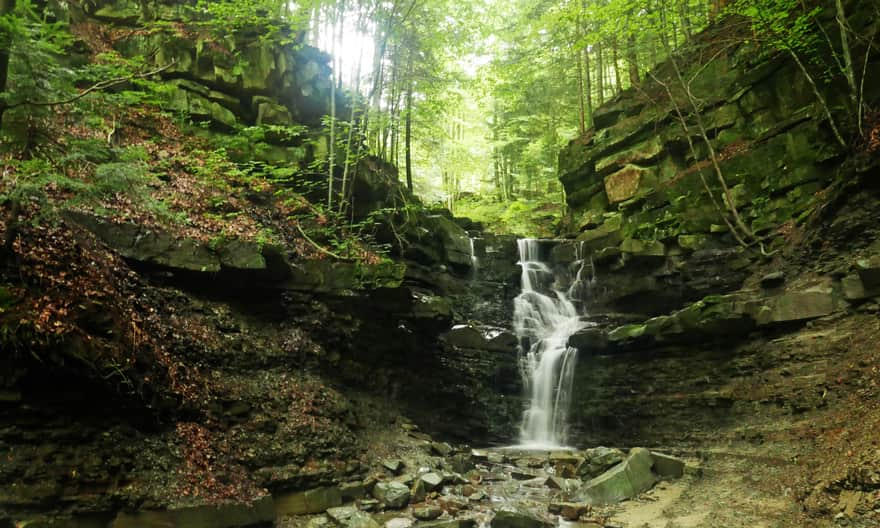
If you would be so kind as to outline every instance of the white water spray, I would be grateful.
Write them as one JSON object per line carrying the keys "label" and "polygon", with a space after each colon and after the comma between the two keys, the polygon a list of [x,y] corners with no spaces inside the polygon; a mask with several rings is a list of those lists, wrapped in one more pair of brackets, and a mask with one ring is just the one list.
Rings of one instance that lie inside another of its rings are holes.
{"label": "white water spray", "polygon": [[475,278],[479,270],[479,261],[476,255],[475,244],[475,240],[473,237],[469,237],[469,247],[471,263],[471,267],[474,278]]}
{"label": "white water spray", "polygon": [[576,350],[567,346],[568,337],[584,327],[573,304],[566,293],[553,289],[553,271],[539,259],[539,241],[534,239],[519,239],[518,244],[522,274],[522,291],[514,302],[514,328],[519,340],[521,367],[527,392],[530,399],[528,408],[524,413],[519,440],[524,445],[540,448],[560,447],[566,440],[566,417],[570,400],[576,355]]}

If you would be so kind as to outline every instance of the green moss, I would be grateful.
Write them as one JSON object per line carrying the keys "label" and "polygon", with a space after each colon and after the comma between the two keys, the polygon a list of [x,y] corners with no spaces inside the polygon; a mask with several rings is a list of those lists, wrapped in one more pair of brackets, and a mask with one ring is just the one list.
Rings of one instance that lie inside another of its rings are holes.
{"label": "green moss", "polygon": [[617,328],[608,333],[608,340],[613,342],[633,340],[643,336],[646,332],[647,328],[647,324],[629,324]]}

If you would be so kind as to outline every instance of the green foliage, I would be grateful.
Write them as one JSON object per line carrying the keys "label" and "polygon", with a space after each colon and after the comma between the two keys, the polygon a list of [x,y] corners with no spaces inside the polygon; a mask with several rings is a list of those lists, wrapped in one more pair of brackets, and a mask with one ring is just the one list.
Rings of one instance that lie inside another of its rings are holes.
{"label": "green foliage", "polygon": [[562,216],[562,200],[560,196],[548,195],[540,199],[526,199],[522,198],[507,202],[470,197],[461,199],[458,203],[458,214],[483,224],[489,231],[499,233],[512,233],[526,237],[551,237],[555,235],[555,230]]}
{"label": "green foliage", "polygon": [[744,16],[751,22],[753,33],[760,40],[769,43],[772,48],[814,56],[819,42],[818,26],[816,24],[816,18],[821,12],[821,6],[810,8],[797,0],[741,0],[728,6],[730,13]]}
{"label": "green foliage", "polygon": [[199,19],[196,24],[207,29],[218,36],[225,38],[230,32],[253,31],[258,28],[261,40],[271,40],[280,44],[296,43],[295,31],[307,26],[309,13],[308,2],[298,5],[297,11],[290,11],[291,4],[278,0],[199,0],[196,7],[196,12]]}

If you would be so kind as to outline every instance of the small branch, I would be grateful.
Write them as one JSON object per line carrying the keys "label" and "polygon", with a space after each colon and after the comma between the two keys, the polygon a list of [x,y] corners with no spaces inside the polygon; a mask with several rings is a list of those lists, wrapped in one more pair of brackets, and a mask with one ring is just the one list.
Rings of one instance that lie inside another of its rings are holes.
{"label": "small branch", "polygon": [[300,225],[299,223],[295,223],[296,227],[299,232],[303,237],[306,240],[316,249],[325,254],[339,260],[351,260],[330,251],[320,245],[307,235]]}
{"label": "small branch", "polygon": [[829,107],[825,99],[822,95],[812,76],[795,51],[790,46],[786,46],[786,49],[798,66],[813,90],[814,94],[819,101],[825,114],[837,142],[842,148],[847,149],[846,141],[843,138],[832,115]]}
{"label": "small branch", "polygon": [[94,92],[106,90],[133,80],[145,78],[158,74],[174,65],[177,61],[172,61],[171,63],[151,71],[139,74],[100,81],[89,87],[75,96],[66,99],[53,101],[45,101],[39,102],[26,99],[16,103],[6,106],[6,109],[11,109],[22,106],[37,106],[46,107],[61,106],[70,104]]}
{"label": "small branch", "polygon": [[858,96],[857,115],[857,121],[860,135],[864,137],[863,120],[864,108],[865,104],[864,99],[864,88],[867,71],[867,67],[870,57],[870,52],[877,32],[875,31],[871,37],[867,47],[861,76]]}
{"label": "small branch", "polygon": [[[662,81],[649,70],[648,75],[652,77],[656,83],[663,87],[666,92],[675,111],[677,117],[682,128],[692,154],[696,161],[697,152],[690,135],[690,131],[685,118],[668,85]],[[714,207],[728,228],[731,234],[742,247],[747,248],[749,245],[738,232],[734,225],[728,219],[713,193],[702,171],[698,169],[697,173]]]}
{"label": "small branch", "polygon": [[703,140],[708,150],[709,156],[717,178],[721,187],[726,200],[726,204],[733,217],[735,223],[744,237],[745,238],[755,238],[750,229],[745,225],[737,211],[732,194],[727,184],[715,150],[708,136],[696,99],[691,90],[690,84],[685,82],[677,62],[671,54],[670,59],[677,78],[681,85],[693,109],[696,122]]}

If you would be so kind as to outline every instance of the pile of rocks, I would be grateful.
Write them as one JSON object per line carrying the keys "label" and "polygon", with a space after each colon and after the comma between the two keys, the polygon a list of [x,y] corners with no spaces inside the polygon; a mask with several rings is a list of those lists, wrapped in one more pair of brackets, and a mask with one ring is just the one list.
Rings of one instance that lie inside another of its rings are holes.
{"label": "pile of rocks", "polygon": [[605,527],[605,522],[593,509],[632,498],[650,489],[660,480],[678,478],[684,474],[685,464],[681,459],[635,447],[627,452],[615,448],[599,447],[585,450],[541,451],[510,449],[458,449],[447,444],[424,439],[422,453],[382,460],[372,474],[362,481],[298,493],[281,500],[276,498],[276,512],[279,516],[324,513],[293,523],[314,528],[336,526],[343,528],[406,528],[413,526],[432,528],[469,528],[478,524],[495,528],[537,528],[556,525],[560,520],[581,522],[583,527]]}

